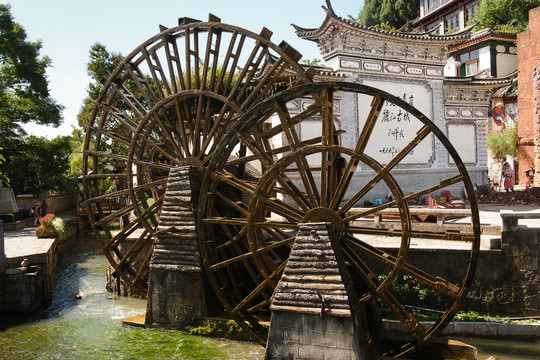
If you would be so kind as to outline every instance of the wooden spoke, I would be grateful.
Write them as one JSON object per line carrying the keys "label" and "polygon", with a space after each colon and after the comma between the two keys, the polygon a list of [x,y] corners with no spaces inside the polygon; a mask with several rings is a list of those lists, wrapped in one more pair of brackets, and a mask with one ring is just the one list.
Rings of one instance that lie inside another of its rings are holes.
{"label": "wooden spoke", "polygon": [[254,189],[254,185],[244,180],[239,179],[230,174],[224,173],[225,172],[216,171],[211,175],[216,179],[225,183],[237,189],[248,193],[253,196]]}
{"label": "wooden spoke", "polygon": [[423,342],[426,340],[427,334],[425,329],[413,315],[406,311],[399,301],[387,289],[378,295],[385,304],[405,327],[414,337],[418,342]]}
{"label": "wooden spoke", "polygon": [[115,220],[117,220],[123,216],[127,215],[132,211],[134,210],[134,204],[126,206],[116,211],[114,211],[109,215],[101,219],[95,223],[98,227],[104,224],[107,224]]}
{"label": "wooden spoke", "polygon": [[[142,96],[149,108],[157,101],[157,96],[141,71],[138,66],[131,62],[126,68],[126,69],[137,89],[139,94]],[[154,81],[154,86],[158,91],[160,98],[165,98],[162,90],[162,86],[168,87],[168,83],[166,78],[163,73],[162,68],[159,63],[159,58],[155,57],[155,53],[149,54],[147,49],[143,47],[142,52],[151,73],[151,77]]]}
{"label": "wooden spoke", "polygon": [[229,266],[229,265],[261,254],[275,249],[284,246],[288,247],[294,242],[294,238],[289,238],[284,240],[258,249],[254,252],[249,252],[238,256],[233,258],[230,258],[224,261],[212,265],[209,269],[215,271],[221,270],[224,267]]}
{"label": "wooden spoke", "polygon": [[[316,103],[310,105],[306,108],[307,109],[292,117],[290,122],[292,126],[296,125],[308,119],[317,114],[320,110]],[[268,139],[282,133],[283,132],[283,128],[281,124],[279,124],[261,133],[261,137]]]}
{"label": "wooden spoke", "polygon": [[[312,207],[316,207],[320,200],[320,196],[317,189],[313,175],[310,170],[306,158],[299,154],[295,157],[295,161],[298,167],[298,171]],[[300,139],[293,125],[291,125],[291,118],[285,105],[283,104],[276,104],[276,110],[288,141],[290,149],[294,155],[300,146]],[[322,138],[324,139],[324,134]]]}
{"label": "wooden spoke", "polygon": [[[448,281],[439,277],[436,277],[429,274],[416,267],[405,262],[400,266],[400,271],[416,278],[416,279],[438,291],[450,296],[454,298],[458,298],[460,294],[460,288]],[[391,266],[396,266],[397,262],[397,258],[356,238],[347,237],[348,243],[374,259]]]}
{"label": "wooden spoke", "polygon": [[122,267],[128,262],[132,260],[133,256],[137,256],[140,251],[142,246],[152,242],[153,238],[149,234],[147,230],[144,230],[142,234],[138,237],[132,245],[120,260],[117,265],[117,267]]}
{"label": "wooden spoke", "polygon": [[[451,185],[463,182],[464,178],[463,175],[457,175],[442,181],[438,184],[420,191],[415,192],[403,197],[403,201],[409,201],[445,188]],[[375,208],[374,208],[359,212],[353,215],[347,216],[344,220],[348,222],[364,217],[371,215],[377,212],[397,205],[396,201],[391,201]],[[340,212],[345,213],[345,205]],[[349,211],[350,207],[346,210]]]}
{"label": "wooden spoke", "polygon": [[291,219],[297,222],[301,222],[304,217],[305,213],[302,212],[296,208],[274,197],[268,197],[262,194],[256,197],[263,202],[267,208],[272,210],[279,215],[281,215],[289,219]]}
{"label": "wooden spoke", "polygon": [[342,215],[346,213],[354,207],[361,199],[381,181],[383,174],[380,172],[370,179],[366,185],[365,185],[350,198],[338,211],[339,214]]}
{"label": "wooden spoke", "polygon": [[427,135],[431,133],[431,129],[426,125],[418,131],[414,139],[409,142],[399,153],[395,155],[389,163],[385,166],[384,171],[389,171],[392,169],[400,162],[410,153],[414,150],[414,149]]}
{"label": "wooden spoke", "polygon": [[246,234],[247,228],[247,226],[243,226],[239,232],[233,237],[229,240],[215,247],[217,251],[221,251],[231,246],[233,246],[239,241],[244,239]]}
{"label": "wooden spoke", "polygon": [[237,313],[243,309],[257,296],[275,280],[283,271],[287,263],[288,262],[284,262],[268,277],[263,281],[247,296],[231,311],[233,314]]}
{"label": "wooden spoke", "polygon": [[366,120],[361,134],[358,139],[355,149],[355,151],[360,153],[364,153],[366,147],[368,142],[371,138],[371,136],[385,101],[384,99],[379,96],[375,96],[372,101],[371,106],[370,112]]}

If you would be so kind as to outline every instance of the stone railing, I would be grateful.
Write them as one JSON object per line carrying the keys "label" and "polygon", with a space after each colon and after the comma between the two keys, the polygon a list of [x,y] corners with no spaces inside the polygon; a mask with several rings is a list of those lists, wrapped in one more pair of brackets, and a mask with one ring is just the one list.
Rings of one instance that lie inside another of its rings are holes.
{"label": "stone railing", "polygon": [[509,231],[516,231],[518,228],[518,223],[519,219],[540,219],[540,212],[518,212],[511,210],[500,210],[500,215],[502,219],[502,232]]}

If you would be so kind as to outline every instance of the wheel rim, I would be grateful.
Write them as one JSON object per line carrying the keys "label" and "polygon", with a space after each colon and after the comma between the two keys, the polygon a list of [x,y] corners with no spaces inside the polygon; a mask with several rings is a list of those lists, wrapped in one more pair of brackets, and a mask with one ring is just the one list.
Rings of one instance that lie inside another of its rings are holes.
{"label": "wheel rim", "polygon": [[[344,230],[341,244],[360,293],[361,303],[377,299],[408,329],[411,338],[404,344],[384,352],[389,355],[399,356],[420,347],[431,339],[447,325],[463,301],[474,274],[480,239],[478,211],[473,188],[465,168],[456,151],[440,130],[425,116],[412,106],[397,98],[379,90],[358,84],[344,83],[316,83],[290,88],[266,100],[245,114],[231,130],[209,165],[201,187],[200,221],[203,238],[208,240],[200,244],[207,274],[215,291],[231,315],[263,344],[266,340],[266,331],[258,322],[270,313],[268,309],[273,291],[287,263],[288,251],[294,240],[294,232],[299,223],[329,219]],[[419,231],[411,221],[410,200],[450,187],[463,187],[469,199],[471,209],[472,231],[465,233],[450,231]],[[424,140],[443,147],[455,165],[450,174],[410,193],[405,193],[399,176],[403,160]],[[373,129],[382,125],[378,115],[385,104],[392,104],[412,115],[418,121],[418,130],[403,149],[385,162],[367,153],[373,137]],[[463,257],[464,267],[457,279],[446,279],[414,262],[408,257],[412,237],[415,242],[440,241],[458,241],[466,247]],[[346,94],[372,96],[371,107],[364,126],[360,128],[351,146],[338,145],[338,139],[350,135],[338,127],[340,121],[334,116],[335,94]],[[441,313],[433,326],[421,326],[419,317],[405,307],[406,297],[394,290],[395,284],[402,280],[409,284],[425,288],[440,297]],[[371,228],[361,224],[361,218],[397,205],[399,212],[398,227],[391,231]],[[350,212],[375,189],[383,183],[391,191],[394,200],[371,208]],[[301,131],[310,125],[308,120],[315,116],[322,120],[319,136],[301,137]],[[399,240],[399,249],[396,255],[371,240],[373,236]],[[297,99],[311,98],[313,105],[292,115],[290,110]],[[347,191],[358,184],[359,169],[374,169],[355,191]],[[248,149],[247,155],[234,154],[240,144]],[[382,270],[374,270],[373,262],[384,265]],[[251,174],[238,170],[240,166],[252,169]]]}
{"label": "wheel rim", "polygon": [[[106,81],[92,113],[84,143],[83,172],[84,198],[88,208],[94,209],[90,219],[94,232],[103,244],[103,251],[119,276],[137,293],[146,294],[152,248],[162,204],[168,171],[175,166],[192,165],[198,168],[201,174],[222,138],[239,117],[255,104],[292,83],[300,83],[309,81],[297,61],[300,55],[283,42],[279,47],[270,41],[271,33],[264,28],[259,35],[235,26],[213,22],[193,22],[163,31],[141,45],[125,58]],[[118,186],[106,194],[100,193],[99,185],[112,177]],[[130,214],[130,219],[122,229],[117,228],[118,220]],[[119,206],[109,204],[114,199]]]}

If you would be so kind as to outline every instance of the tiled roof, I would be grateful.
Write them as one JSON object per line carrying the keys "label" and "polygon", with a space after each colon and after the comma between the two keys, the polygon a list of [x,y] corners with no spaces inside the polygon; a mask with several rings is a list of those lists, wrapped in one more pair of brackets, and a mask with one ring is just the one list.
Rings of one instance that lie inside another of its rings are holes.
{"label": "tiled roof", "polygon": [[470,33],[467,31],[449,35],[435,35],[430,32],[420,33],[379,30],[371,27],[367,27],[359,25],[349,20],[344,19],[336,15],[331,7],[329,1],[327,1],[328,7],[323,7],[327,14],[326,18],[318,28],[305,28],[292,24],[295,29],[296,34],[301,38],[317,42],[322,37],[338,27],[342,31],[347,31],[351,33],[356,33],[366,35],[379,36],[386,36],[392,38],[397,38],[406,40],[444,43],[449,44],[462,42],[470,38]]}

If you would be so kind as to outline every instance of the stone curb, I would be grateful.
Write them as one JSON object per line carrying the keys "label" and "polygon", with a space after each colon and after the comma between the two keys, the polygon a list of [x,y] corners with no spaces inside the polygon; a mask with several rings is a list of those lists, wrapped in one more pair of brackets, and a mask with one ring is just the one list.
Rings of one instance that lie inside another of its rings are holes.
{"label": "stone curb", "polygon": [[[441,335],[458,336],[474,336],[497,337],[533,337],[540,338],[540,325],[536,324],[515,324],[496,322],[452,322],[446,326]],[[398,320],[383,320],[383,329],[391,331],[397,331],[402,332],[406,331],[405,327]],[[425,327],[433,326],[434,322],[420,322]]]}

